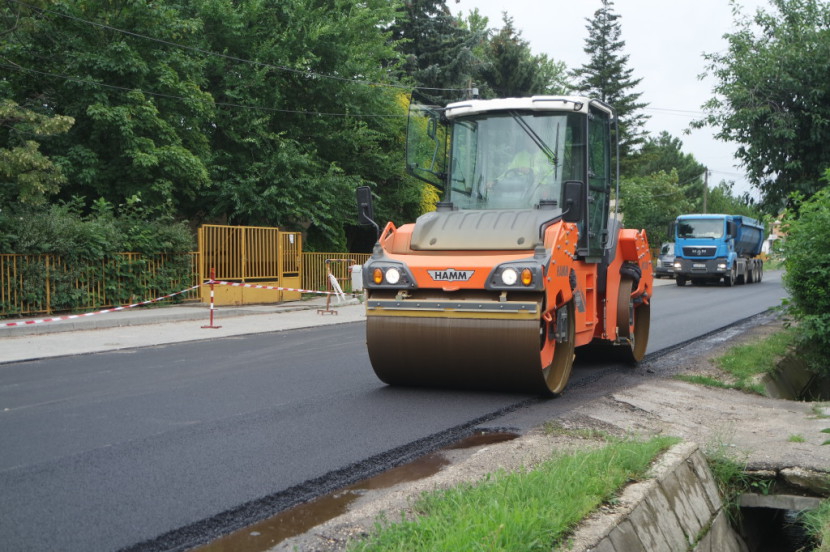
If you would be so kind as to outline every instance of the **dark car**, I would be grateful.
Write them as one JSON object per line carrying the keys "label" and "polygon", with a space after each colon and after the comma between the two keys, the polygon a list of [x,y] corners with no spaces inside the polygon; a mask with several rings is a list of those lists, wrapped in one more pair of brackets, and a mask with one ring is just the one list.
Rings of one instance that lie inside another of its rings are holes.
{"label": "dark car", "polygon": [[674,278],[674,261],[675,263],[674,243],[667,242],[662,244],[658,258],[655,271],[655,276],[658,277]]}

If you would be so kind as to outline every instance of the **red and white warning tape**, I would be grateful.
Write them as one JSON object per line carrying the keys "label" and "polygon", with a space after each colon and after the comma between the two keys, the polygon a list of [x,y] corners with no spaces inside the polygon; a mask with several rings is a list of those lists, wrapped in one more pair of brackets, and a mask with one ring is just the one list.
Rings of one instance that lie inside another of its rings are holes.
{"label": "red and white warning tape", "polygon": [[[200,285],[195,285],[189,288],[150,300],[99,311],[44,319],[30,320],[0,324],[1,327],[6,327],[23,326],[74,319],[124,310],[131,308],[153,303],[179,295],[200,287]],[[308,290],[274,286],[247,284],[235,282],[208,280],[201,285],[225,285],[237,287],[244,287],[260,289],[267,289],[329,295],[335,294],[335,292],[327,291]]]}
{"label": "red and white warning tape", "polygon": [[206,281],[205,285],[213,284],[216,285],[227,285],[237,287],[244,287],[260,289],[268,289],[306,293],[329,295],[335,294],[335,292],[327,291],[308,290],[292,288],[273,286],[246,284],[237,282],[217,281]]}
{"label": "red and white warning tape", "polygon": [[133,304],[121,306],[109,309],[93,312],[50,318],[7,323],[2,324],[3,327],[24,326],[64,320],[74,319],[124,310],[131,308],[156,302],[179,295],[200,287],[200,284],[195,286],[154,299]]}

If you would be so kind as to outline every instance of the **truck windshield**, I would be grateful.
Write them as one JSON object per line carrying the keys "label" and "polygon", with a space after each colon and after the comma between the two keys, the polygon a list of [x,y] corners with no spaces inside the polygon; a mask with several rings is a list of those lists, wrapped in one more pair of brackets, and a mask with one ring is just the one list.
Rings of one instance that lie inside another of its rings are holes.
{"label": "truck windshield", "polygon": [[716,239],[724,237],[724,219],[688,219],[680,221],[677,227],[678,238],[710,238]]}
{"label": "truck windshield", "polygon": [[554,112],[501,112],[456,119],[453,123],[450,164],[450,201],[460,209],[529,209],[543,202],[561,204],[562,183],[568,180],[584,180],[585,144],[584,116]]}

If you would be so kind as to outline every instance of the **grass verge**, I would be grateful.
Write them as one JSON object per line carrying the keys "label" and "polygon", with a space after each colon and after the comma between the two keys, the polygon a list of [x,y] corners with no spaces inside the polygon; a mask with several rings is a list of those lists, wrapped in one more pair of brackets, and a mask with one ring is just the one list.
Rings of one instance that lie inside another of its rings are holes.
{"label": "grass verge", "polygon": [[454,488],[426,493],[412,505],[416,516],[396,523],[378,522],[376,532],[369,539],[352,544],[349,551],[404,551],[409,552],[443,550],[549,551],[553,545],[562,541],[573,527],[598,506],[611,500],[625,484],[643,477],[654,458],[679,440],[671,437],[656,437],[647,441],[621,440],[613,441],[602,448],[556,456],[533,469],[511,473],[497,472],[474,484],[464,484]]}
{"label": "grass verge", "polygon": [[824,500],[816,510],[809,511],[802,514],[802,521],[809,534],[820,544],[813,552],[830,552],[830,500]]}
{"label": "grass verge", "polygon": [[724,372],[723,376],[717,375],[706,375],[708,376],[679,374],[676,378],[687,382],[715,387],[740,390],[761,395],[767,395],[759,376],[772,372],[776,367],[776,362],[783,357],[794,343],[795,335],[791,329],[784,329],[756,342],[731,348],[723,356],[716,358],[713,362]]}

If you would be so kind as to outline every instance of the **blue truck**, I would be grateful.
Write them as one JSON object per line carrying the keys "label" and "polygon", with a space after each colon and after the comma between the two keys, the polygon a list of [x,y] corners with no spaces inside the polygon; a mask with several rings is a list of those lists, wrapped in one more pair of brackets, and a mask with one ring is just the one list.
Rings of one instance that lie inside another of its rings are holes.
{"label": "blue truck", "polygon": [[764,227],[762,223],[752,218],[740,215],[714,214],[689,214],[678,216],[674,224],[675,248],[674,275],[677,286],[684,286],[689,281],[696,285],[721,281],[727,286],[760,282],[763,276],[763,260],[759,258],[764,239]]}

